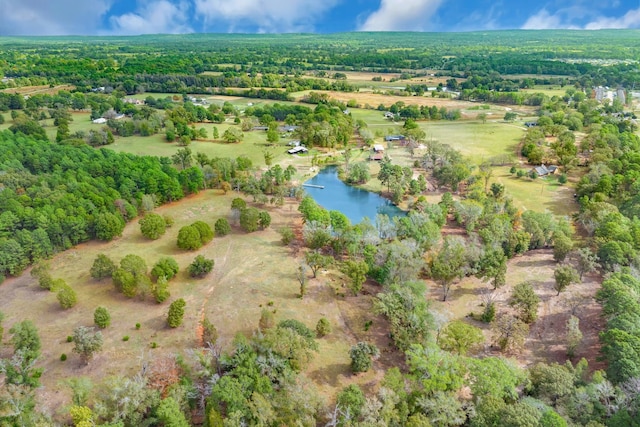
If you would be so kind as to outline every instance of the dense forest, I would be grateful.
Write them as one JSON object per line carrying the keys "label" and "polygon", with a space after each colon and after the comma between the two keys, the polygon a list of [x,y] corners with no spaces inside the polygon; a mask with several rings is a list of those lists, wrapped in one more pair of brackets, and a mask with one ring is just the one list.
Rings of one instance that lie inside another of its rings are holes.
{"label": "dense forest", "polygon": [[[248,35],[240,36],[214,35],[146,36],[126,38],[6,38],[1,41],[0,73],[8,77],[30,79],[33,84],[70,83],[85,91],[98,87],[120,88],[129,94],[146,91],[208,93],[214,88],[241,87],[285,88],[289,92],[311,89],[354,90],[352,86],[343,81],[308,80],[295,77],[306,71],[339,70],[409,71],[414,74],[426,69],[433,70],[455,77],[489,77],[494,81],[504,74],[551,75],[578,80],[584,88],[596,85],[631,86],[639,80],[636,62],[640,56],[634,42],[637,37],[637,30],[619,31],[583,32],[561,31],[512,31],[450,34],[361,33],[324,35],[299,35],[293,38],[275,35]],[[514,77],[511,83],[517,87],[522,80]],[[202,75],[208,72],[221,72],[220,76]],[[607,67],[599,66],[606,60]]]}

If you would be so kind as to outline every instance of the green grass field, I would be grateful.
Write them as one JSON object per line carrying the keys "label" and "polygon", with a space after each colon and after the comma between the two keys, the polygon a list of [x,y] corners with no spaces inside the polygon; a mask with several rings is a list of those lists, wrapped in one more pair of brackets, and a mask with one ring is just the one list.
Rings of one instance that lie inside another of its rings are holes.
{"label": "green grass field", "polygon": [[495,156],[510,155],[515,155],[518,143],[524,132],[524,128],[516,123],[505,123],[501,120],[489,118],[485,124],[475,121],[446,121],[420,122],[421,128],[425,131],[427,140],[432,139],[460,151],[464,156],[468,156],[473,164],[479,164]]}

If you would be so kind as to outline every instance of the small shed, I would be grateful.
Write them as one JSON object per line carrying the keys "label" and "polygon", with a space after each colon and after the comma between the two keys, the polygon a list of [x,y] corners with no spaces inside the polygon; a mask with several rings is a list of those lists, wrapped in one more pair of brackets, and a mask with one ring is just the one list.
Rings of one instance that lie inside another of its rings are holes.
{"label": "small shed", "polygon": [[374,161],[382,161],[384,158],[384,153],[382,152],[376,152],[372,154],[371,154],[369,158],[369,160]]}
{"label": "small shed", "polygon": [[107,120],[108,119],[100,117],[102,118],[98,118],[92,121],[92,123],[97,124],[103,124],[107,123]]}
{"label": "small shed", "polygon": [[558,168],[558,167],[554,165],[546,166],[543,164],[539,166],[534,168],[533,169],[539,177],[541,177],[555,174]]}
{"label": "small shed", "polygon": [[384,153],[385,150],[383,145],[379,144],[375,144],[373,147],[373,151],[376,153]]}
{"label": "small shed", "polygon": [[298,146],[288,150],[287,153],[292,154],[304,153],[308,152],[308,148],[302,146]]}
{"label": "small shed", "polygon": [[399,141],[403,141],[405,140],[405,136],[403,135],[389,135],[385,137],[385,141],[390,142]]}

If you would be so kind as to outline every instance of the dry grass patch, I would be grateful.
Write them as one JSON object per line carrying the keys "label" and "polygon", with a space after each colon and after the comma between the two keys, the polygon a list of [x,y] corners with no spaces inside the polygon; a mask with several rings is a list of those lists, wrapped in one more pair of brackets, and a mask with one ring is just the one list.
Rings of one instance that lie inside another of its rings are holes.
{"label": "dry grass patch", "polygon": [[[179,228],[201,219],[212,226],[218,218],[228,216],[231,201],[237,194],[222,195],[219,191],[205,191],[200,194],[156,209],[157,213],[171,215],[176,223],[160,240],[150,241],[141,236],[137,221],[128,224],[120,238],[111,242],[89,242],[70,249],[51,260],[52,276],[64,279],[78,293],[78,306],[65,311],[60,308],[54,293],[41,290],[27,272],[4,283],[0,310],[6,314],[4,325],[7,330],[16,322],[26,319],[35,321],[42,340],[42,356],[38,364],[45,369],[40,392],[44,404],[52,410],[68,403],[68,391],[60,382],[74,376],[88,376],[96,383],[111,375],[130,375],[139,371],[144,361],[179,353],[198,344],[199,321],[205,314],[220,332],[219,344],[228,351],[237,332],[252,335],[256,328],[263,307],[275,311],[276,322],[293,317],[313,329],[320,317],[326,317],[333,325],[333,333],[319,340],[320,351],[306,371],[329,401],[343,387],[353,382],[365,385],[381,375],[384,358],[377,369],[368,374],[352,377],[349,367],[348,349],[359,340],[373,340],[382,348],[388,345],[379,341],[386,334],[383,320],[375,319],[368,333],[363,332],[363,317],[370,318],[371,296],[336,298],[338,274],[323,272],[318,279],[309,279],[307,295],[301,300],[295,273],[303,254],[294,256],[289,248],[282,246],[277,229],[299,220],[295,203],[289,201],[283,208],[267,208],[272,217],[271,229],[247,234],[234,225],[231,234],[214,240],[198,251],[186,252],[178,249],[175,242]],[[110,280],[96,281],[88,275],[95,256],[104,253],[118,263],[126,254],[136,254],[145,259],[149,268],[162,257],[170,256],[176,259],[182,271],[168,285],[172,296],[163,304],[126,298],[116,292]],[[93,326],[93,311],[99,306],[106,307],[111,315],[111,325],[103,331],[105,345],[88,366],[83,366],[66,339],[78,325]],[[199,253],[215,260],[214,272],[202,279],[191,279],[185,269]],[[165,326],[169,302],[182,297],[186,303],[184,323],[173,330]],[[0,351],[4,357],[11,353],[11,347],[7,343]],[[62,353],[69,355],[66,362],[59,361]],[[126,342],[122,339],[126,334],[131,338]]]}

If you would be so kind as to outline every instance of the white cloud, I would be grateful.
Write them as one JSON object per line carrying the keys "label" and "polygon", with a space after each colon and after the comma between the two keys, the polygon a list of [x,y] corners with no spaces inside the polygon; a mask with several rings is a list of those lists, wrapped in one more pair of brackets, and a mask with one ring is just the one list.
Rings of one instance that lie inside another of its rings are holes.
{"label": "white cloud", "polygon": [[183,1],[177,4],[175,4],[167,0],[153,0],[144,3],[134,12],[127,13],[119,16],[112,16],[110,19],[113,33],[129,35],[146,34],[173,33],[185,33],[194,32],[188,23],[189,17],[189,4]]}
{"label": "white cloud", "polygon": [[241,30],[246,27],[257,26],[260,32],[293,32],[312,31],[316,22],[326,12],[338,4],[340,0],[194,0],[196,15],[203,18],[205,25],[205,30],[215,26],[219,23],[227,27],[232,31]]}
{"label": "white cloud", "polygon": [[528,19],[522,27],[522,29],[553,29],[562,28],[562,21],[559,15],[551,15],[546,9],[542,9],[536,14],[528,18]]}
{"label": "white cloud", "polygon": [[626,28],[640,28],[640,8],[637,9],[630,10],[624,15],[620,17],[607,17],[601,16],[585,25],[584,29],[603,29]]}
{"label": "white cloud", "polygon": [[99,28],[103,17],[111,7],[114,0],[0,0],[0,34],[7,35],[41,35],[92,34]]}
{"label": "white cloud", "polygon": [[547,11],[547,9],[542,9],[528,19],[522,27],[524,29],[585,29],[589,30],[608,29],[640,28],[640,8],[631,10],[622,16],[618,17],[611,17],[600,15],[600,11],[593,10],[589,10],[579,4],[572,7],[557,10],[552,14]]}
{"label": "white cloud", "polygon": [[429,20],[442,4],[444,0],[382,0],[379,9],[371,14],[367,18],[360,28],[361,31],[424,31],[429,29]]}

